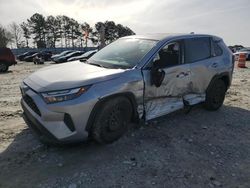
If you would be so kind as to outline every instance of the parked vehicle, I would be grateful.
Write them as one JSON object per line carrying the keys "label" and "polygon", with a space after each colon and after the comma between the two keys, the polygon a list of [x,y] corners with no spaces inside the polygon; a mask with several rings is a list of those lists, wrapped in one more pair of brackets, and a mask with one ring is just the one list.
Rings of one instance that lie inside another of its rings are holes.
{"label": "parked vehicle", "polygon": [[69,53],[63,56],[57,57],[59,58],[54,58],[54,62],[58,63],[62,63],[67,62],[69,58],[82,55],[83,54],[85,53],[82,51],[75,51],[70,53]]}
{"label": "parked vehicle", "polygon": [[250,48],[245,48],[241,49],[235,53],[234,52],[235,60],[238,60],[239,54],[243,53],[246,54],[246,60],[250,60]]}
{"label": "parked vehicle", "polygon": [[44,64],[45,61],[47,61],[51,60],[52,52],[50,51],[40,51],[42,52],[37,53],[35,57],[33,59],[34,64]]}
{"label": "parked vehicle", "polygon": [[37,56],[40,58],[41,58],[45,61],[50,61],[52,56],[52,52],[50,51],[45,50],[40,52],[39,52]]}
{"label": "parked vehicle", "polygon": [[31,55],[27,56],[26,55],[23,59],[23,61],[29,62],[33,62],[33,60],[39,53],[38,52]]}
{"label": "parked vehicle", "polygon": [[74,50],[66,50],[68,51],[64,51],[58,54],[52,56],[51,59],[54,61],[56,61],[56,59],[62,56],[64,56],[70,53],[74,52]]}
{"label": "parked vehicle", "polygon": [[43,57],[38,54],[37,56],[33,58],[34,65],[35,64],[44,64],[45,60],[42,58]]}
{"label": "parked vehicle", "polygon": [[17,63],[15,59],[15,57],[12,52],[9,48],[0,48],[0,72],[7,72],[9,68],[9,66],[15,65]]}
{"label": "parked vehicle", "polygon": [[188,106],[189,107],[199,103],[204,103],[204,107],[209,110],[217,110],[222,106],[226,91],[230,87],[234,65],[233,55],[221,38],[209,35],[187,34],[172,35],[154,34],[156,35],[132,36],[121,38],[102,49],[85,62],[76,61],[71,63],[47,67],[32,74],[21,83],[22,98],[21,102],[27,124],[37,131],[43,141],[60,143],[82,141],[90,136],[100,143],[110,143],[118,139],[126,132],[129,122],[148,121]]}
{"label": "parked vehicle", "polygon": [[23,61],[26,56],[30,56],[38,52],[34,51],[28,51],[30,52],[26,52],[22,54],[17,56],[17,59],[21,61]]}
{"label": "parked vehicle", "polygon": [[79,56],[72,57],[67,60],[69,61],[84,60],[86,60],[93,56],[98,50],[93,50],[89,51]]}

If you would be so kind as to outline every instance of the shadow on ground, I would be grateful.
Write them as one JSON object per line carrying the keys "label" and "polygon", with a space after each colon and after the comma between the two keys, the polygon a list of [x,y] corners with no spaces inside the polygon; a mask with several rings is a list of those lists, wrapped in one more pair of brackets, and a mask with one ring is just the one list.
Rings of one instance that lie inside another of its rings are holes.
{"label": "shadow on ground", "polygon": [[2,74],[8,74],[14,72],[10,70],[6,71],[8,72],[0,72],[0,76]]}
{"label": "shadow on ground", "polygon": [[208,112],[199,107],[195,107],[190,113],[185,114],[181,111],[151,122],[138,129],[129,131],[122,139],[110,145],[101,146],[92,142],[85,143],[63,147],[48,147],[42,144],[32,135],[30,130],[26,129],[16,136],[15,138],[5,151],[0,154],[0,187],[66,187],[70,186],[85,187],[190,187],[219,187],[236,188],[249,187],[250,183],[250,111],[240,108],[228,106],[223,106],[218,112]]}

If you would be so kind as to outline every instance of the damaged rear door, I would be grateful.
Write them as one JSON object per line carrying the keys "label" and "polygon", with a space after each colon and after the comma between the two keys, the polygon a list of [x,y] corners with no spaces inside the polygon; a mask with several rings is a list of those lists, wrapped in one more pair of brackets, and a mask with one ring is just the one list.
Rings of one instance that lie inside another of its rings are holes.
{"label": "damaged rear door", "polygon": [[156,53],[155,57],[143,71],[143,75],[145,84],[144,95],[144,107],[146,121],[155,118],[169,113],[184,107],[183,98],[186,95],[191,92],[190,66],[189,64],[184,64],[184,47],[182,39],[181,41],[175,41],[168,43]]}

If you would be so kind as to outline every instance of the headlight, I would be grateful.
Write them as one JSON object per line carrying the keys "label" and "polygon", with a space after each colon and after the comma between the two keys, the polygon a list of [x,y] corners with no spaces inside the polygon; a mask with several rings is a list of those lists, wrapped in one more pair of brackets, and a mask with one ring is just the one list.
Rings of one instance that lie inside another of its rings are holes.
{"label": "headlight", "polygon": [[47,104],[59,102],[66,101],[74,99],[78,97],[88,90],[90,86],[86,86],[88,87],[83,87],[72,89],[57,91],[49,92],[45,93],[41,93],[42,96],[44,100]]}

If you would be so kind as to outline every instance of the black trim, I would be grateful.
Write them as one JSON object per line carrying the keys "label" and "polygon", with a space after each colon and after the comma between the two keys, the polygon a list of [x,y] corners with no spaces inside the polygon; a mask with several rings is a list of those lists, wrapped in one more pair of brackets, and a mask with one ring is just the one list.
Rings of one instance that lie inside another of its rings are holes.
{"label": "black trim", "polygon": [[26,94],[24,94],[23,97],[23,99],[26,103],[34,112],[40,116],[41,116],[41,113],[39,109],[32,98],[28,95]]}
{"label": "black trim", "polygon": [[23,118],[26,123],[38,136],[40,140],[45,142],[48,143],[62,143],[53,135],[35,118],[33,116],[24,105],[23,102],[24,101],[21,101],[21,105],[23,109],[24,113],[23,114]]}
{"label": "black trim", "polygon": [[230,76],[229,78],[229,74],[228,72],[224,72],[219,74],[218,74],[213,77],[210,82],[206,90],[206,92],[211,88],[216,81],[216,80],[221,79],[225,82],[225,77],[228,81],[228,83],[225,83],[228,90],[229,86],[230,88],[231,83]]}
{"label": "black trim", "polygon": [[73,121],[70,115],[66,113],[64,116],[64,122],[67,127],[73,132],[75,131],[75,129]]}
{"label": "black trim", "polygon": [[111,95],[101,99],[97,102],[92,110],[88,120],[87,122],[87,126],[86,126],[85,130],[89,132],[90,131],[92,126],[94,122],[94,120],[97,114],[102,107],[103,103],[109,100],[111,100],[116,97],[122,96],[126,97],[130,100],[133,110],[133,114],[132,121],[136,123],[139,123],[139,116],[137,112],[137,105],[138,107],[136,100],[135,101],[135,97],[132,93],[128,92],[124,92],[126,93],[120,93]]}

